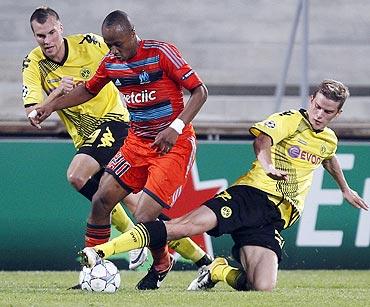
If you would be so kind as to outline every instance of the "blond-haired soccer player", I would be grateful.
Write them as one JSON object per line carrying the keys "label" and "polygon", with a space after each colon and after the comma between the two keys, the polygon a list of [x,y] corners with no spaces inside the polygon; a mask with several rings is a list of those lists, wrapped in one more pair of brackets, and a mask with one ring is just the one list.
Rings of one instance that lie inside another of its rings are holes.
{"label": "blond-haired soccer player", "polygon": [[[89,80],[98,67],[99,62],[109,50],[101,37],[95,34],[76,34],[63,37],[63,26],[56,11],[48,7],[40,7],[33,12],[30,18],[30,24],[35,38],[39,46],[32,50],[23,61],[23,100],[27,115],[31,112],[37,104],[44,102],[44,92],[47,96],[46,101],[67,93],[78,83]],[[94,99],[78,107],[60,110],[58,114],[72,139],[77,151],[71,162],[67,171],[67,179],[77,191],[91,201],[98,187],[103,168],[117,152],[126,137],[129,117],[127,109],[123,107],[118,91],[113,84],[108,84]],[[112,212],[112,222],[121,233],[131,228],[133,224],[120,204],[118,203]],[[144,248],[130,253],[129,267],[134,270],[145,261],[147,252]],[[134,196],[129,196],[124,201],[132,208],[136,203]],[[31,124],[39,127],[31,117]],[[109,237],[109,234],[100,234],[95,235],[105,235]],[[93,239],[90,245],[95,245]]]}
{"label": "blond-haired soccer player", "polygon": [[251,127],[250,132],[255,136],[254,147],[256,158],[250,170],[239,178],[233,185],[206,202],[199,208],[179,218],[166,222],[159,221],[139,224],[132,229],[106,244],[84,249],[81,253],[83,260],[90,265],[104,257],[134,248],[145,246],[160,246],[171,240],[204,232],[216,237],[226,233],[231,235],[235,244],[232,250],[233,257],[239,261],[243,269],[232,268],[224,258],[216,258],[190,286],[189,290],[207,289],[220,281],[224,281],[237,290],[248,290],[271,291],[276,287],[278,264],[281,259],[283,240],[280,234],[282,230],[289,227],[298,220],[303,210],[305,199],[312,181],[314,170],[321,165],[327,170],[337,183],[345,199],[354,207],[368,210],[368,205],[347,183],[335,153],[338,141],[335,133],[326,126],[342,112],[342,107],[349,94],[347,87],[340,82],[333,80],[323,80],[310,98],[308,110],[294,110],[273,114],[265,120],[257,123]]}

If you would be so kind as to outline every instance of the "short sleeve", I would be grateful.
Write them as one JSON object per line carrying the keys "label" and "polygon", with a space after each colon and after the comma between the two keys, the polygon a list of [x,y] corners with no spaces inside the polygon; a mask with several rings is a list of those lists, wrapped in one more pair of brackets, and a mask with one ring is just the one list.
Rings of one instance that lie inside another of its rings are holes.
{"label": "short sleeve", "polygon": [[22,96],[23,102],[25,107],[35,104],[40,103],[44,100],[43,89],[41,83],[41,77],[37,66],[37,62],[28,56],[26,56],[23,62],[22,73],[23,83]]}
{"label": "short sleeve", "polygon": [[285,112],[277,113],[273,114],[266,119],[253,125],[250,129],[250,133],[256,137],[262,132],[270,136],[274,144],[278,144],[277,143],[293,134],[295,132],[300,121],[299,117],[297,115],[297,111],[287,111]]}

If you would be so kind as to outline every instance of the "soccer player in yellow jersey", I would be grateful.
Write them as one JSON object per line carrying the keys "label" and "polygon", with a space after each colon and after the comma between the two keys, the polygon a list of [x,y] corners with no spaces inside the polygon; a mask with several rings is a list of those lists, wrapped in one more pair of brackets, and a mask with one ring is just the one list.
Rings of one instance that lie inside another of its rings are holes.
{"label": "soccer player in yellow jersey", "polygon": [[[31,51],[23,61],[23,101],[28,115],[33,110],[34,106],[44,101],[44,93],[48,96],[46,100],[68,93],[73,88],[75,84],[89,80],[94,73],[101,59],[109,50],[101,37],[94,34],[75,34],[63,38],[63,28],[57,12],[47,7],[40,7],[33,12],[30,19],[31,28],[39,46]],[[76,190],[91,201],[93,196],[97,189],[104,167],[116,153],[121,146],[126,136],[129,118],[127,110],[122,103],[117,89],[112,83],[108,85],[94,98],[82,105],[62,110],[58,113],[72,139],[77,151],[71,162],[67,171],[67,178]],[[126,214],[121,205],[117,204],[112,214],[112,221],[118,230],[123,232],[133,227],[133,223]],[[140,250],[130,254],[130,268],[134,269],[146,260],[146,250]],[[135,196],[128,196],[125,201],[131,208],[136,204]],[[31,117],[31,124],[39,127]]]}
{"label": "soccer player in yellow jersey", "polygon": [[345,199],[354,207],[368,210],[368,205],[347,183],[336,156],[337,138],[334,133],[327,125],[342,112],[342,107],[349,94],[348,88],[340,82],[333,80],[323,80],[310,98],[308,110],[292,110],[272,115],[265,120],[252,126],[250,132],[255,136],[254,147],[256,159],[249,171],[238,179],[232,186],[207,201],[199,208],[179,218],[166,222],[159,221],[139,224],[132,229],[108,243],[85,249],[80,253],[85,263],[92,265],[102,257],[108,257],[113,254],[144,246],[160,246],[171,240],[187,236],[192,236],[206,231],[211,235],[216,237],[226,233],[231,235],[235,244],[232,250],[233,257],[239,261],[243,269],[232,268],[224,258],[217,258],[205,268],[202,274],[190,284],[189,290],[197,290],[208,289],[220,281],[225,281],[236,290],[248,290],[271,291],[276,287],[278,264],[281,259],[283,240],[279,233],[294,223],[301,215],[304,205],[304,201],[312,181],[313,171],[321,165],[327,170],[337,183]]}

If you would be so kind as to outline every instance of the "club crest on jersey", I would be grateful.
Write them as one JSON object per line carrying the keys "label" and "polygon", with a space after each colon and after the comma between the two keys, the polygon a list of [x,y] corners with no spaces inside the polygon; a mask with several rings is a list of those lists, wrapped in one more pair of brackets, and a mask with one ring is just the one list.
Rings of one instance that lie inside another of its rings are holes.
{"label": "club crest on jersey", "polygon": [[145,84],[150,82],[150,78],[148,73],[144,71],[142,71],[139,76],[140,84]]}
{"label": "club crest on jersey", "polygon": [[223,218],[230,218],[230,217],[232,214],[232,210],[231,208],[227,206],[223,206],[221,209],[221,214]]}
{"label": "club crest on jersey", "polygon": [[274,121],[272,120],[268,120],[270,121],[266,121],[264,124],[266,127],[271,128],[275,128],[276,125]]}
{"label": "club crest on jersey", "polygon": [[80,71],[80,76],[84,79],[89,79],[91,75],[91,70],[87,67],[83,67]]}
{"label": "club crest on jersey", "polygon": [[326,148],[325,144],[322,144],[320,150],[320,154],[322,154],[322,155],[326,152]]}

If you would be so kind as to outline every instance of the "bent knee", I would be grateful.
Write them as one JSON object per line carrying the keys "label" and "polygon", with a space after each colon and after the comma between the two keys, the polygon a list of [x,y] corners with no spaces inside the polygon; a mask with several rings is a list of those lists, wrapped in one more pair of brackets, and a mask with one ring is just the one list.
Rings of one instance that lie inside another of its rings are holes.
{"label": "bent knee", "polygon": [[142,223],[147,222],[149,221],[146,215],[143,213],[138,212],[138,210],[136,210],[133,215],[134,215],[134,217],[138,223]]}
{"label": "bent knee", "polygon": [[259,280],[261,281],[254,282],[253,286],[253,290],[258,291],[269,292],[273,291],[276,286],[276,283],[272,281],[264,280]]}
{"label": "bent knee", "polygon": [[88,178],[83,178],[85,177],[78,175],[80,174],[71,173],[67,173],[67,179],[70,184],[78,191],[83,188],[83,187],[86,183]]}
{"label": "bent knee", "polygon": [[134,213],[134,217],[138,223],[143,223],[151,221],[154,221],[156,218],[156,216],[152,216],[154,215],[148,213],[144,211],[138,210],[137,209]]}
{"label": "bent knee", "polygon": [[135,210],[134,215],[135,218],[138,223],[143,223],[152,221],[156,220],[161,212],[162,208],[163,207],[157,207],[145,205],[139,202],[139,203]]}

